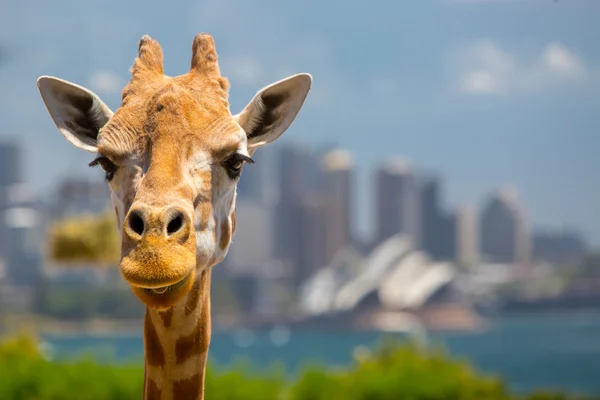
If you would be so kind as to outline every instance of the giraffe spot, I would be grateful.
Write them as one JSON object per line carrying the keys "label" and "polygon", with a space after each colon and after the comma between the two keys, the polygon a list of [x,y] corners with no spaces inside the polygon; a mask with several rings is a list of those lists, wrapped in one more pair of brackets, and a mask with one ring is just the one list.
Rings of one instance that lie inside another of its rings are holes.
{"label": "giraffe spot", "polygon": [[232,230],[232,234],[236,233],[235,232],[236,226],[236,211],[234,210],[231,215]]}
{"label": "giraffe spot", "polygon": [[200,172],[200,177],[202,181],[203,185],[203,187],[202,188],[204,192],[210,192],[212,188],[211,186],[212,180],[212,172],[209,170],[205,171]]}
{"label": "giraffe spot", "polygon": [[169,308],[168,310],[164,311],[158,313],[160,316],[163,322],[163,324],[165,328],[169,328],[171,325],[173,313],[173,308]]}
{"label": "giraffe spot", "polygon": [[146,359],[149,365],[154,366],[161,366],[165,364],[165,357],[164,352],[154,325],[153,325],[149,314],[147,313],[145,318],[144,329],[144,337],[145,345]]}
{"label": "giraffe spot", "polygon": [[201,384],[203,378],[201,374],[197,374],[190,377],[191,378],[175,381],[173,384],[173,399],[193,399],[197,398],[201,390]]}
{"label": "giraffe spot", "polygon": [[120,220],[121,222],[120,216],[118,210],[116,206],[113,206],[114,211],[116,219],[117,226],[120,228],[119,225],[121,224]]}
{"label": "giraffe spot", "polygon": [[181,364],[194,355],[207,352],[208,350],[210,339],[210,325],[207,320],[208,316],[207,313],[203,313],[194,332],[188,335],[180,337],[177,341],[175,347],[176,363]]}
{"label": "giraffe spot", "polygon": [[162,393],[160,389],[156,383],[152,380],[148,378],[145,392],[146,390],[146,395],[143,399],[152,400],[161,400]]}
{"label": "giraffe spot", "polygon": [[216,216],[213,217],[215,225],[213,231],[212,229],[213,242],[216,243],[217,241],[217,235],[218,221]]}
{"label": "giraffe spot", "polygon": [[185,307],[185,315],[188,316],[197,308],[199,300],[200,292],[200,278],[195,281],[192,288],[189,293],[187,301]]}
{"label": "giraffe spot", "polygon": [[221,250],[225,250],[229,244],[230,242],[231,236],[230,229],[229,218],[224,218],[221,224],[221,230],[220,235],[219,246]]}
{"label": "giraffe spot", "polygon": [[207,229],[209,220],[210,219],[210,215],[212,211],[212,206],[210,202],[206,201],[198,204],[196,209],[199,214],[199,218],[198,231],[203,231]]}

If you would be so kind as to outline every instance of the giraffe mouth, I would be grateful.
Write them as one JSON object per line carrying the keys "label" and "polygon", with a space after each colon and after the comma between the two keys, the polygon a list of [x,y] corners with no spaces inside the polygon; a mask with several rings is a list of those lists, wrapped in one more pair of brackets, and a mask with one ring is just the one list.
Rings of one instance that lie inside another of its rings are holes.
{"label": "giraffe mouth", "polygon": [[175,291],[185,284],[189,278],[189,275],[185,277],[185,278],[174,284],[166,286],[153,288],[145,288],[143,289],[146,294],[153,296],[165,296]]}

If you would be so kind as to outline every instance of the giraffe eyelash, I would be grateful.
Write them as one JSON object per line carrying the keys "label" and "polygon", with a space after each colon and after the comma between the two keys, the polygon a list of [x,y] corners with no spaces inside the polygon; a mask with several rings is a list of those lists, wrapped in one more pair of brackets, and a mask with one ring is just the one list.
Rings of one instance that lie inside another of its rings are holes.
{"label": "giraffe eyelash", "polygon": [[87,165],[91,167],[95,167],[99,165],[104,169],[106,174],[105,177],[106,181],[110,182],[113,178],[118,168],[111,160],[104,156],[99,156]]}
{"label": "giraffe eyelash", "polygon": [[[239,153],[235,153],[224,162],[223,165],[227,172],[227,173],[231,179],[235,180],[239,178],[241,174],[243,165],[244,163],[255,164],[254,160],[248,156]],[[239,163],[239,167],[237,166]]]}

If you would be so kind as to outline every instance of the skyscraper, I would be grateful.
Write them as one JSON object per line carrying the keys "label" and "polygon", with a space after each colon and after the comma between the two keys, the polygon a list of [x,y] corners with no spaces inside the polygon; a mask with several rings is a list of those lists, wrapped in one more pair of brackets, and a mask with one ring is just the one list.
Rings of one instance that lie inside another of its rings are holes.
{"label": "skyscraper", "polygon": [[24,181],[22,148],[16,143],[10,143],[0,143],[0,188],[9,186],[13,184],[21,183]]}
{"label": "skyscraper", "polygon": [[457,233],[457,215],[452,212],[446,212],[441,215],[440,236],[439,242],[440,248],[434,258],[446,261],[454,261],[457,256],[457,242],[458,238]]}
{"label": "skyscraper", "polygon": [[323,188],[325,219],[326,223],[325,262],[327,263],[331,262],[336,253],[351,242],[352,226],[351,216],[353,204],[352,191],[354,184],[354,169],[352,157],[347,151],[338,148],[330,151],[323,155],[321,159],[321,166],[323,173]]}
{"label": "skyscraper", "polygon": [[310,193],[305,196],[302,202],[300,224],[298,228],[300,232],[301,247],[299,263],[296,280],[299,285],[303,283],[318,270],[326,266],[328,262],[326,259],[327,231],[327,212],[325,199],[320,193]]}
{"label": "skyscraper", "polygon": [[439,190],[440,183],[438,177],[429,177],[421,180],[420,191],[421,232],[421,247],[428,255],[434,259],[440,259],[443,251],[444,222],[441,209]]}
{"label": "skyscraper", "polygon": [[491,262],[508,263],[526,263],[530,261],[531,240],[527,222],[518,202],[516,190],[509,188],[504,188],[492,194],[483,208],[480,221],[481,254]]}
{"label": "skyscraper", "polygon": [[456,261],[462,265],[466,266],[470,266],[477,263],[479,260],[479,234],[477,216],[475,209],[473,207],[465,206],[460,206],[457,212],[456,235],[457,233],[457,254]]}
{"label": "skyscraper", "polygon": [[236,231],[232,240],[232,245],[228,253],[227,260],[227,264],[234,273],[255,273],[272,261],[273,253],[272,214],[267,206],[255,201],[243,199],[239,199],[236,203]]}
{"label": "skyscraper", "polygon": [[279,202],[277,207],[276,230],[275,241],[276,239],[276,255],[284,261],[295,264],[298,258],[299,246],[299,242],[297,231],[294,227],[297,225],[299,218],[301,197],[304,191],[304,181],[303,177],[305,160],[305,152],[303,148],[294,146],[284,146],[279,150],[278,169],[279,175],[278,179],[279,185]]}
{"label": "skyscraper", "polygon": [[59,219],[73,214],[100,213],[111,208],[110,194],[110,190],[106,182],[102,180],[71,177],[67,177],[58,184],[55,192],[55,196],[51,204],[49,204],[50,217],[54,219]]}
{"label": "skyscraper", "polygon": [[301,284],[297,280],[302,276],[303,250],[303,240],[300,228],[302,224],[302,207],[305,197],[310,193],[315,192],[319,177],[318,163],[314,154],[304,147],[299,145],[290,144],[280,147],[277,164],[279,176],[277,177],[279,191],[278,202],[275,208],[274,229],[275,257],[283,263],[285,269],[292,270],[295,285]]}
{"label": "skyscraper", "polygon": [[36,201],[30,190],[24,182],[23,165],[23,150],[18,143],[1,143],[0,148],[0,261],[4,262],[11,282],[18,285],[29,285],[34,282],[39,272],[40,253],[35,233],[39,232],[39,221]]}
{"label": "skyscraper", "polygon": [[35,198],[25,183],[7,185],[5,207],[1,214],[2,218],[1,222],[4,233],[2,240],[4,241],[4,259],[8,267],[8,274],[12,283],[18,285],[33,285],[39,275],[41,258],[40,249],[40,244],[36,239],[36,235],[40,229],[40,221]]}
{"label": "skyscraper", "polygon": [[419,193],[416,180],[407,161],[399,158],[392,158],[383,164],[377,172],[376,183],[376,242],[381,242],[393,235],[400,233],[408,234],[416,247],[420,245],[421,232],[420,234],[421,223]]}

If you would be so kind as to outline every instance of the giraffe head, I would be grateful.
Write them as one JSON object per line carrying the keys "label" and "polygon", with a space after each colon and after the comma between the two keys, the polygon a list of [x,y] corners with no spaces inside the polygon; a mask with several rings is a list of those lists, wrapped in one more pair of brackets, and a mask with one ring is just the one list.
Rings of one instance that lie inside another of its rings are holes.
{"label": "giraffe head", "polygon": [[309,74],[297,74],[262,88],[242,111],[234,116],[230,113],[228,99],[228,81],[220,74],[213,37],[205,33],[194,37],[190,72],[176,77],[166,76],[163,71],[163,57],[160,45],[147,35],[141,38],[130,81],[123,90],[121,105],[114,113],[90,90],[58,78],[43,76],[37,82],[44,103],[59,131],[73,146],[96,154],[91,166],[100,165],[105,171],[122,240],[120,269],[133,291],[147,306],[157,309],[166,309],[181,299],[191,288],[198,273],[220,262],[227,253],[235,227],[236,185],[245,164],[253,162],[251,158],[256,149],[277,140],[291,124],[303,105],[313,80]]}

